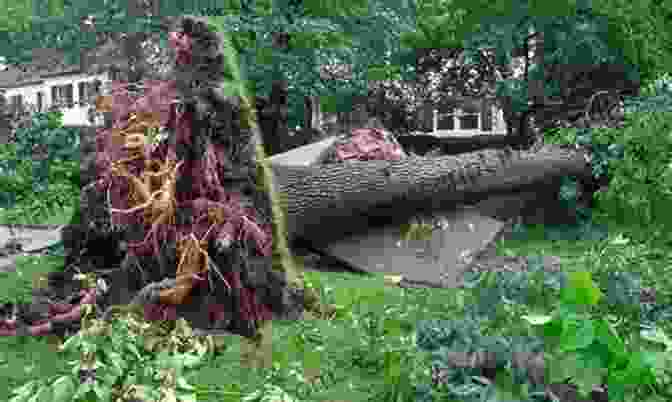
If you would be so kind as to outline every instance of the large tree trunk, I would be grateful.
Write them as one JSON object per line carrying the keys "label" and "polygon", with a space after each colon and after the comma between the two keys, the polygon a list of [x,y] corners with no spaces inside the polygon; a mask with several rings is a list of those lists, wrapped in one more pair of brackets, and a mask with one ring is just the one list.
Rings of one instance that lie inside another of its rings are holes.
{"label": "large tree trunk", "polygon": [[[287,124],[288,110],[288,83],[282,72],[278,69],[274,78],[269,96],[259,97],[257,100],[260,111],[259,116],[259,122],[263,138],[265,152],[268,156],[291,150],[289,132]],[[273,48],[280,50],[286,50],[289,42],[289,34],[282,32],[273,33]]]}
{"label": "large tree trunk", "polygon": [[582,152],[556,146],[546,146],[539,152],[500,150],[485,150],[457,156],[446,156],[435,158],[412,157],[397,161],[361,161],[310,167],[273,166],[277,189],[282,196],[287,215],[287,229],[289,239],[322,237],[330,238],[349,233],[364,224],[368,224],[366,217],[377,219],[393,216],[402,219],[422,209],[433,209],[463,202],[474,202],[498,193],[509,192],[542,182],[569,175],[584,177],[590,175],[590,165]]}

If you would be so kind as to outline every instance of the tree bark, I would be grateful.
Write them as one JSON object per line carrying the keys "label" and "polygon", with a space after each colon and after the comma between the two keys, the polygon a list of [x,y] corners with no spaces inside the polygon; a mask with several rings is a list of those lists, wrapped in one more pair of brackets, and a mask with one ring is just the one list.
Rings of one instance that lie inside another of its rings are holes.
{"label": "tree bark", "polygon": [[[271,91],[265,103],[259,116],[265,151],[268,156],[284,152],[292,148],[288,147],[289,138],[289,131],[287,125],[287,118],[288,108],[287,99],[288,83],[286,78],[278,68],[271,87]],[[289,42],[289,34],[282,32],[273,33],[273,48],[280,50],[286,50]]]}
{"label": "tree bark", "polygon": [[[145,74],[147,68],[146,63],[142,55],[142,50],[141,43],[147,38],[147,34],[143,32],[128,32],[124,42],[124,53],[129,61],[129,69],[126,80],[130,83],[136,83],[141,82]],[[141,0],[129,0],[129,17],[139,17],[147,15],[149,11]],[[151,1],[149,5],[151,9]]]}
{"label": "tree bark", "polygon": [[478,201],[494,194],[509,192],[567,175],[585,177],[592,174],[584,152],[555,146],[546,146],[537,152],[502,150],[485,150],[457,156],[446,156],[435,158],[412,157],[397,161],[360,161],[311,167],[273,166],[276,182],[276,188],[286,212],[288,237],[293,240],[299,237],[308,238],[323,237],[327,239],[349,233],[362,225],[372,223],[365,218],[378,220],[393,217],[401,219],[422,210],[442,208],[453,204]]}

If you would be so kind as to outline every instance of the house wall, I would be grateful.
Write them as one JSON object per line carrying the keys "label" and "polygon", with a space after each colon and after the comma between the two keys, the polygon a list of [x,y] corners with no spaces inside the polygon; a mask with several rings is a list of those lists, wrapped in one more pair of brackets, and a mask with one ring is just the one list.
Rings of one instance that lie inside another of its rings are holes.
{"label": "house wall", "polygon": [[52,87],[71,84],[73,89],[72,95],[73,107],[64,106],[60,108],[63,113],[63,125],[90,125],[88,120],[89,110],[94,106],[90,104],[80,105],[79,90],[79,82],[86,82],[91,83],[99,79],[103,85],[109,81],[108,74],[104,74],[71,74],[53,77],[45,77],[42,83],[12,88],[8,88],[4,90],[5,96],[9,103],[11,97],[19,94],[22,95],[22,102],[24,106],[29,105],[37,106],[37,96],[38,92],[42,92],[44,97],[43,104],[43,110],[47,110],[53,104],[52,93]]}

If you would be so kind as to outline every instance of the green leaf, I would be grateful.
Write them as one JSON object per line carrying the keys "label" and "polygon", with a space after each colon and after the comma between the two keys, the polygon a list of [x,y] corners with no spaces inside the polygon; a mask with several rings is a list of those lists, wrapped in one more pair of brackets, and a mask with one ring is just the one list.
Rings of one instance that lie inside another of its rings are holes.
{"label": "green leaf", "polygon": [[188,393],[176,392],[177,401],[182,402],[197,402],[196,394],[192,393]]}
{"label": "green leaf", "polygon": [[176,381],[177,384],[176,384],[178,388],[186,390],[193,390],[196,388],[195,387],[188,383],[184,377],[178,377]]}
{"label": "green leaf", "polygon": [[661,329],[657,327],[652,329],[648,329],[640,331],[642,338],[648,341],[656,343],[665,345],[666,352],[672,348],[672,341]]}
{"label": "green leaf", "polygon": [[595,329],[592,321],[590,320],[575,321],[571,320],[566,320],[564,325],[560,347],[560,352],[570,352],[585,348],[591,344],[592,344],[595,338]]}
{"label": "green leaf", "polygon": [[92,384],[89,382],[81,382],[79,386],[75,395],[75,398],[86,396],[92,389]]}
{"label": "green leaf", "polygon": [[547,381],[550,383],[556,383],[565,382],[567,379],[572,378],[577,371],[579,366],[576,353],[565,354],[567,355],[554,356],[550,359],[547,359],[548,365],[548,373],[549,377]]}
{"label": "green leaf", "polygon": [[397,381],[401,374],[401,357],[399,353],[391,351],[385,351],[385,371],[386,373],[385,378],[389,380]]}
{"label": "green leaf", "polygon": [[577,364],[576,371],[573,376],[573,383],[577,385],[579,393],[583,398],[587,398],[594,387],[599,386],[603,383],[603,376],[607,373],[607,369],[602,365],[602,361],[596,356],[584,355],[582,354],[576,361]]}
{"label": "green leaf", "polygon": [[30,402],[39,402],[47,400],[48,396],[51,392],[50,388],[44,386],[39,388],[37,392],[32,396],[33,397],[27,400]]}
{"label": "green leaf", "polygon": [[621,367],[627,363],[628,357],[625,345],[621,339],[608,321],[604,320],[600,320],[595,323],[595,335],[599,342],[607,347],[612,356],[612,360],[610,363],[610,367]]}
{"label": "green leaf", "polygon": [[93,389],[95,394],[98,398],[101,401],[105,401],[109,400],[110,394],[111,396],[112,389],[102,385],[100,382],[96,381],[93,385]]}
{"label": "green leaf", "polygon": [[575,271],[568,274],[568,286],[562,289],[561,296],[562,302],[578,306],[595,306],[602,297],[603,295],[601,291],[592,280],[590,271]]}
{"label": "green leaf", "polygon": [[550,322],[553,318],[552,316],[548,315],[524,315],[523,314],[522,319],[526,321],[532,325],[543,325]]}
{"label": "green leaf", "polygon": [[74,394],[76,390],[75,384],[73,380],[70,376],[61,376],[52,384],[53,394],[53,402],[67,402],[71,401]]}
{"label": "green leaf", "polygon": [[620,246],[629,244],[630,240],[629,238],[624,237],[622,233],[619,233],[616,237],[610,240],[609,243],[611,245],[615,245]]}
{"label": "green leaf", "polygon": [[648,353],[640,350],[630,354],[630,360],[627,367],[625,380],[627,384],[637,386],[646,384],[650,382],[652,378],[652,372],[653,364],[648,357]]}
{"label": "green leaf", "polygon": [[34,394],[34,389],[38,383],[38,380],[33,380],[12,391],[15,396],[9,402],[25,402]]}

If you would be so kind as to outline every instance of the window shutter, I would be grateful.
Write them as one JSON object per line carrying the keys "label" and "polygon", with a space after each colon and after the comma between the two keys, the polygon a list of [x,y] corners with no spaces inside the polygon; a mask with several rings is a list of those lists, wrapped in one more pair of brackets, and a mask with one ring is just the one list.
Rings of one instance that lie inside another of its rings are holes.
{"label": "window shutter", "polygon": [[67,102],[68,107],[72,107],[73,105],[73,86],[72,84],[68,84],[65,89]]}
{"label": "window shutter", "polygon": [[78,85],[79,103],[80,105],[85,103],[86,99],[86,89],[87,83],[85,82],[79,82]]}
{"label": "window shutter", "polygon": [[481,112],[481,116],[482,122],[481,126],[483,131],[492,131],[493,126],[492,117],[493,119],[492,112],[492,101],[489,99],[483,99],[482,103]]}
{"label": "window shutter", "polygon": [[434,108],[432,102],[426,102],[423,106],[423,118],[421,121],[423,125],[422,127],[422,131],[427,132],[432,132],[434,129]]}
{"label": "window shutter", "polygon": [[56,86],[52,86],[51,89],[51,104],[53,105],[57,104],[59,100],[58,97],[58,87]]}

